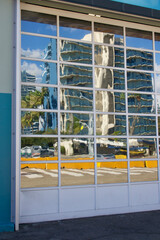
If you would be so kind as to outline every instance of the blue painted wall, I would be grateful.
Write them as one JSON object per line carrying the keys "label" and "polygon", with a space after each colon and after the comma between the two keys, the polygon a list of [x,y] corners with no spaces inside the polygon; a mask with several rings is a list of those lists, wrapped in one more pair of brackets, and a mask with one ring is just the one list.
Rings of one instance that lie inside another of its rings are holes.
{"label": "blue painted wall", "polygon": [[123,3],[135,5],[148,8],[160,10],[160,0],[110,0],[113,1],[119,2]]}
{"label": "blue painted wall", "polygon": [[7,93],[0,93],[0,231],[10,231],[14,230],[14,226],[11,222],[11,94]]}

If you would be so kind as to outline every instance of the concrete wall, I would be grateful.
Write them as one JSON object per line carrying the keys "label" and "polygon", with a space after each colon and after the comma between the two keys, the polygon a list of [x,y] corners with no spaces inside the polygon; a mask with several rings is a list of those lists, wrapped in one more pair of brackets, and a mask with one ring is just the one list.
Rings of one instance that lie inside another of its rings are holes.
{"label": "concrete wall", "polygon": [[11,222],[11,120],[12,98],[12,93],[13,71],[13,36],[14,32],[13,30],[14,8],[14,0],[0,0],[0,32],[1,30],[0,39],[0,83],[0,231],[14,231],[14,226]]}

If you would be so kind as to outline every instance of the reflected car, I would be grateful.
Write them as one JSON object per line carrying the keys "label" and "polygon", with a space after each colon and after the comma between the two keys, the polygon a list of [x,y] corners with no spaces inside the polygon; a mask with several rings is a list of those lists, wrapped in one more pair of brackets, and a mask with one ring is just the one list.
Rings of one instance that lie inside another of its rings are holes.
{"label": "reflected car", "polygon": [[25,146],[27,147],[23,147],[21,150],[21,157],[26,157],[27,158],[31,157],[32,154],[31,147]]}
{"label": "reflected car", "polygon": [[32,148],[32,157],[39,157],[41,152],[41,146],[32,146],[31,150]]}
{"label": "reflected car", "polygon": [[104,159],[115,159],[115,155],[113,154],[104,154],[103,157],[104,155]]}
{"label": "reflected car", "polygon": [[48,146],[43,146],[41,149],[40,156],[43,157],[47,157],[54,156],[54,150],[49,148]]}

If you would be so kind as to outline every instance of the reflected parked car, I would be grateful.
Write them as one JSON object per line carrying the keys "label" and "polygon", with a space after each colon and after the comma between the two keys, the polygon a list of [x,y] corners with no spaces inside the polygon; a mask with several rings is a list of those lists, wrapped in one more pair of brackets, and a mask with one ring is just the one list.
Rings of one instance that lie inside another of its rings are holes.
{"label": "reflected parked car", "polygon": [[43,157],[47,157],[54,156],[54,150],[49,148],[48,146],[42,146],[40,156]]}

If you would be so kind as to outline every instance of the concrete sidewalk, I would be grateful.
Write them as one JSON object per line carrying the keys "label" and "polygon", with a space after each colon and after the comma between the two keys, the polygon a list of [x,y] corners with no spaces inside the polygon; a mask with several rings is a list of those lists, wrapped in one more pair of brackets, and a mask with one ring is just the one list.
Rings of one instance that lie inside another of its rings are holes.
{"label": "concrete sidewalk", "polygon": [[160,240],[160,211],[150,211],[152,212],[147,212],[127,214],[105,216],[86,218],[66,220],[57,221],[41,223],[27,224],[21,224],[19,232],[5,233],[0,233],[0,240]]}

